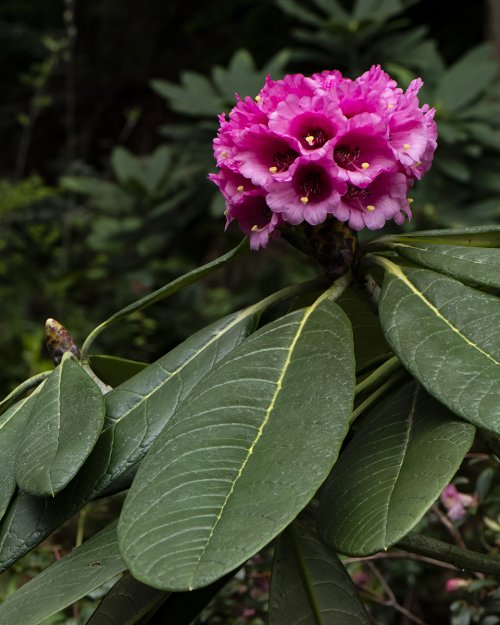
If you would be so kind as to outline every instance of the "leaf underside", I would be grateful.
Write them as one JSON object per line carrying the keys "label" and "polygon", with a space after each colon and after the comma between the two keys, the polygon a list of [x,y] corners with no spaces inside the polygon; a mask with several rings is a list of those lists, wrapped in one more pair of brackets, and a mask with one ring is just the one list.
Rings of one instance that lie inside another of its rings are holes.
{"label": "leaf underside", "polygon": [[322,491],[318,528],[325,542],[341,553],[363,556],[387,549],[414,528],[454,475],[474,440],[475,427],[457,418],[445,407],[424,391],[419,384],[412,382],[401,389],[365,417],[362,424],[334,467]]}

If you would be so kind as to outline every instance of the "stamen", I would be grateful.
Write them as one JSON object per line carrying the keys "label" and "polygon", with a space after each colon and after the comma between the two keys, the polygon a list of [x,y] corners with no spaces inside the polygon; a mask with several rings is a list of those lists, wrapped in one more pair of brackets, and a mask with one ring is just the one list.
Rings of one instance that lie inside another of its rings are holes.
{"label": "stamen", "polygon": [[243,185],[239,185],[237,188],[237,191],[242,192],[244,190],[244,186]]}
{"label": "stamen", "polygon": [[345,144],[341,144],[336,147],[334,151],[334,159],[337,164],[341,167],[345,169],[353,166],[356,167],[355,162],[359,158],[360,154],[360,150],[359,146],[352,147]]}
{"label": "stamen", "polygon": [[322,147],[329,139],[327,132],[321,127],[315,128],[310,128],[303,134],[302,138],[307,144],[306,148],[308,147],[314,149]]}
{"label": "stamen", "polygon": [[308,203],[309,199],[308,197],[304,196],[300,198],[300,200],[304,205]]}
{"label": "stamen", "polygon": [[278,169],[276,166],[273,166],[269,167],[269,172],[271,172],[273,174],[277,173]]}
{"label": "stamen", "polygon": [[272,162],[276,168],[276,171],[272,171],[270,168],[271,173],[284,172],[288,170],[290,166],[299,155],[296,151],[292,149],[288,149],[287,151],[281,152],[276,152],[272,160]]}
{"label": "stamen", "polygon": [[407,150],[411,147],[409,143],[404,143],[403,146],[404,149]]}
{"label": "stamen", "polygon": [[409,204],[410,204],[414,202],[414,198],[407,198],[408,205]]}
{"label": "stamen", "polygon": [[367,205],[366,208],[367,211],[372,212],[375,210],[375,206],[373,205]]}
{"label": "stamen", "polygon": [[251,229],[252,232],[256,232],[260,230],[259,229],[257,225],[254,225]]}
{"label": "stamen", "polygon": [[415,167],[420,167],[422,164],[422,162],[420,161],[416,161],[414,164]]}
{"label": "stamen", "polygon": [[361,168],[365,170],[369,168],[370,166],[371,165],[367,162],[363,162],[361,165]]}
{"label": "stamen", "polygon": [[227,216],[228,214],[228,209],[225,209],[224,212],[224,216]]}
{"label": "stamen", "polygon": [[394,108],[394,105],[392,104],[388,104],[387,106],[387,110],[388,109],[390,110]]}
{"label": "stamen", "polygon": [[262,96],[259,95],[255,96],[255,101],[258,103],[262,102],[261,101],[261,97]]}
{"label": "stamen", "polygon": [[223,151],[222,153],[221,151],[221,157],[226,158],[227,158],[229,154],[228,153],[227,151]]}

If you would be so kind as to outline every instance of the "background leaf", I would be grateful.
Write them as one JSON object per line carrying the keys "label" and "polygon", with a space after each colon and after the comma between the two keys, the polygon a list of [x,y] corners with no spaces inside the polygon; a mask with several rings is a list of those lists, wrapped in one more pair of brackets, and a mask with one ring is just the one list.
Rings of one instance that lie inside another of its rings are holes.
{"label": "background leaf", "polygon": [[319,532],[326,543],[342,553],[364,556],[387,549],[414,528],[454,475],[474,440],[475,427],[457,419],[445,407],[430,396],[418,385],[412,382],[406,385],[382,404],[369,413],[334,467],[322,491],[319,514]]}
{"label": "background leaf", "polygon": [[473,226],[465,228],[446,229],[442,229],[423,231],[419,231],[412,233],[407,233],[400,235],[391,235],[377,240],[379,241],[394,241],[395,243],[404,242],[427,242],[435,244],[459,245],[481,247],[500,247],[500,225],[491,225],[489,226]]}
{"label": "background leaf", "polygon": [[347,317],[333,301],[321,298],[312,307],[289,314],[262,328],[231,353],[197,388],[187,404],[169,423],[142,464],[125,503],[120,522],[121,549],[134,576],[156,587],[183,590],[206,585],[242,563],[281,531],[308,502],[327,474],[336,457],[347,430],[354,389],[354,364],[351,329]]}
{"label": "background leaf", "polygon": [[102,381],[111,386],[115,387],[125,382],[148,366],[148,364],[142,362],[109,355],[92,355],[88,360],[93,371]]}
{"label": "background leaf", "polygon": [[495,248],[445,245],[428,243],[408,243],[395,244],[394,249],[402,256],[422,266],[445,274],[460,280],[470,281],[476,284],[500,288],[500,250]]}
{"label": "background leaf", "polygon": [[391,350],[384,336],[377,316],[366,300],[366,296],[363,296],[356,288],[351,287],[339,298],[338,303],[348,316],[352,326],[354,341],[354,347],[356,362],[356,371],[364,370],[374,364],[381,361],[383,357],[391,354]]}
{"label": "background leaf", "polygon": [[386,272],[379,302],[380,320],[388,341],[405,366],[423,385],[428,391],[457,414],[474,424],[497,433],[500,433],[500,299],[466,286],[455,280],[426,269],[400,267],[383,260]]}
{"label": "background leaf", "polygon": [[131,575],[127,574],[118,581],[103,599],[88,621],[85,625],[136,625],[153,610],[169,597],[167,592],[154,589],[134,579]]}
{"label": "background leaf", "polygon": [[126,567],[119,554],[116,533],[116,521],[100,532],[73,552],[55,563],[32,579],[4,601],[0,606],[0,622],[5,625],[36,625],[70,605],[122,572]]}
{"label": "background leaf", "polygon": [[491,44],[483,44],[469,51],[451,67],[444,74],[435,93],[435,99],[439,106],[451,111],[457,110],[474,101],[491,82],[497,71],[497,67],[491,56]]}
{"label": "background leaf", "polygon": [[292,525],[281,534],[276,549],[272,572],[269,605],[269,625],[369,625],[369,620],[350,577],[338,557],[315,537],[296,525]]}
{"label": "background leaf", "polygon": [[75,475],[91,451],[102,429],[104,417],[104,399],[100,390],[96,384],[68,351],[50,377],[45,381],[32,406],[25,430],[17,450],[15,474],[17,483],[22,490],[37,495],[53,495],[60,491]]}

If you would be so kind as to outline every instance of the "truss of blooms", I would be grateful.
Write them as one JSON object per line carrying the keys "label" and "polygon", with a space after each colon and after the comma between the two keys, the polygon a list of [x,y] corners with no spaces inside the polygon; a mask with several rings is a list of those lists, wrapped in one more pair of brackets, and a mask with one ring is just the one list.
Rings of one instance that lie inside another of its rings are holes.
{"label": "truss of blooms", "polygon": [[355,230],[381,228],[392,218],[398,225],[411,216],[408,192],[415,179],[420,179],[429,168],[436,148],[437,129],[433,118],[435,111],[426,104],[420,107],[417,94],[422,85],[421,78],[414,79],[405,92],[378,66],[374,66],[355,80],[344,78],[339,71],[326,71],[306,77],[301,74],[288,75],[278,82],[269,78],[256,98],[239,99],[227,118],[225,114],[219,115],[220,127],[214,142],[214,153],[220,172],[208,176],[218,186],[226,201],[227,224],[235,220],[249,237],[252,249],[267,247],[270,238],[279,236],[280,226],[302,224],[317,225],[332,216]]}

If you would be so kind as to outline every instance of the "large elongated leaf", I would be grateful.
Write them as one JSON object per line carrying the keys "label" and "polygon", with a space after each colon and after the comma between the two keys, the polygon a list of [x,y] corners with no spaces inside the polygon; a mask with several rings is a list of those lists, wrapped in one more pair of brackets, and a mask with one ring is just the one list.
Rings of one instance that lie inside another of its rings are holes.
{"label": "large elongated leaf", "polygon": [[378,245],[385,242],[404,243],[408,242],[413,244],[417,242],[421,243],[425,242],[436,244],[456,245],[480,247],[500,247],[500,225],[489,225],[485,226],[476,226],[453,229],[443,229],[413,232],[396,235],[387,235],[373,241],[372,243]]}
{"label": "large elongated leaf", "polygon": [[401,267],[383,260],[386,272],[379,303],[380,320],[388,341],[407,369],[423,384],[426,389],[454,412],[474,424],[497,433],[500,433],[500,299],[470,288],[455,280],[425,269]]}
{"label": "large elongated leaf", "polygon": [[43,621],[86,595],[126,569],[125,565],[119,554],[116,533],[116,521],[73,552],[52,565],[23,586],[0,605],[0,622],[4,625],[38,625]]}
{"label": "large elongated leaf", "polygon": [[25,491],[39,496],[52,495],[62,490],[77,472],[91,451],[102,429],[104,418],[104,399],[99,388],[69,352],[64,355],[61,363],[45,382],[32,406],[25,430],[17,451],[15,474],[17,484]]}
{"label": "large elongated leaf", "polygon": [[365,555],[386,549],[394,544],[415,526],[452,478],[473,442],[475,430],[473,426],[458,419],[418,385],[413,382],[404,387],[380,406],[367,415],[363,423],[333,469],[322,492],[319,515],[319,530],[325,541],[341,553]]}
{"label": "large elongated leaf", "polygon": [[190,400],[169,423],[142,464],[125,503],[119,527],[122,552],[134,576],[155,587],[184,590],[204,586],[239,565],[281,531],[308,502],[328,473],[347,431],[354,390],[354,361],[351,329],[348,319],[335,302],[326,296],[304,310],[293,312],[259,330],[236,349],[197,388]]}
{"label": "large elongated leaf", "polygon": [[394,249],[402,256],[422,266],[448,275],[455,278],[487,286],[500,288],[500,249],[494,248],[459,246],[440,244],[412,242],[395,244]]}
{"label": "large elongated leaf", "polygon": [[254,329],[259,311],[252,307],[228,316],[199,331],[166,355],[106,395],[108,423],[91,454],[73,481],[53,499],[42,499],[21,493],[13,501],[0,528],[0,570],[4,569],[40,542],[92,498],[101,494],[132,468],[147,452],[156,437],[171,417],[172,413],[210,370]]}
{"label": "large elongated leaf", "polygon": [[30,410],[36,400],[36,394],[33,395],[18,402],[3,414],[0,416],[0,471],[1,475],[0,486],[0,520],[5,512],[16,487],[15,478],[15,466],[16,450],[24,432],[25,425],[30,413]]}
{"label": "large elongated leaf", "polygon": [[471,49],[451,67],[446,71],[439,84],[435,94],[436,102],[448,110],[454,111],[464,107],[478,97],[481,92],[492,82],[497,70],[496,65],[491,55],[491,44],[484,44]]}
{"label": "large elongated leaf", "polygon": [[111,386],[115,387],[123,383],[147,367],[147,363],[106,355],[94,355],[90,357],[90,365],[93,371],[102,381]]}
{"label": "large elongated leaf", "polygon": [[369,625],[369,620],[349,575],[336,555],[311,534],[302,529],[291,526],[280,537],[275,554],[272,573],[269,606],[269,625]]}
{"label": "large elongated leaf", "polygon": [[354,347],[357,371],[363,370],[379,362],[385,357],[391,354],[391,350],[382,332],[377,315],[370,309],[369,305],[357,289],[351,287],[339,298],[338,303],[347,314],[352,325],[354,340]]}
{"label": "large elongated leaf", "polygon": [[89,620],[85,625],[139,625],[149,613],[167,599],[168,593],[154,589],[136,580],[131,575],[125,575],[118,581],[104,598]]}

